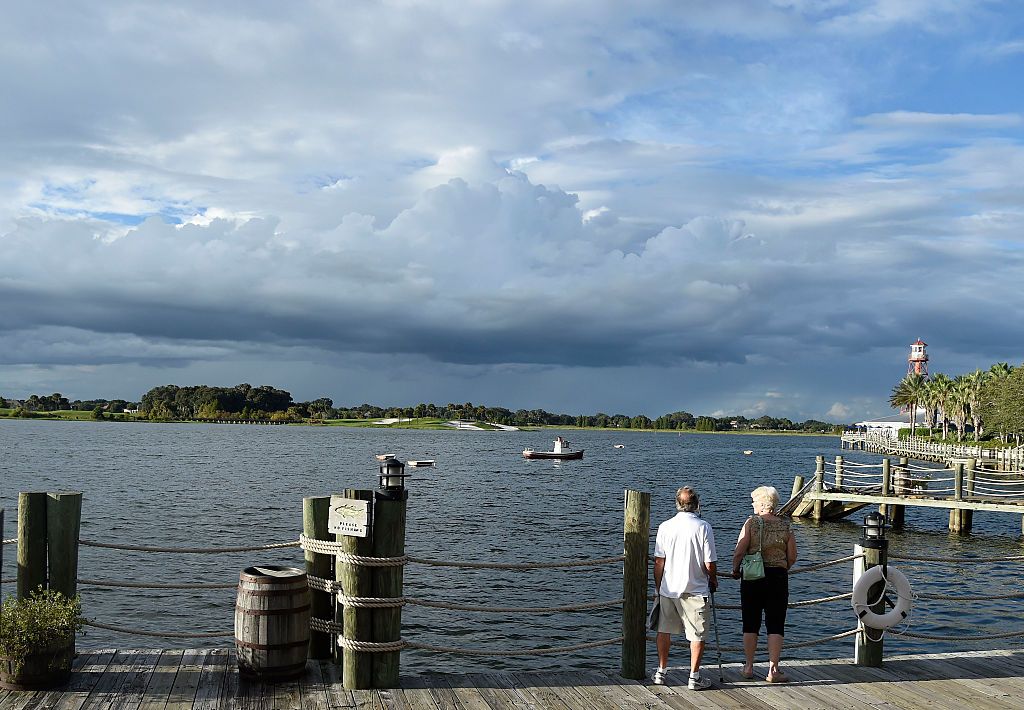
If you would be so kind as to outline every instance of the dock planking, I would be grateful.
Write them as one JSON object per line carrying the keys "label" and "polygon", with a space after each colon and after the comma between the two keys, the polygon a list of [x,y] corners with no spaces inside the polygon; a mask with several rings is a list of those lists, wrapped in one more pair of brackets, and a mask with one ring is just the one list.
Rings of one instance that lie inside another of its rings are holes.
{"label": "dock planking", "polygon": [[[503,673],[479,672],[464,674],[431,673],[403,677],[399,689],[349,691],[341,687],[338,669],[329,662],[308,661],[306,674],[297,681],[268,686],[239,677],[233,649],[189,650],[84,650],[75,661],[75,672],[67,687],[48,691],[24,692],[0,690],[0,710],[90,710],[435,710],[647,710],[705,708],[716,710],[821,710],[828,708],[885,710],[927,708],[997,710],[1021,707],[1024,694],[1024,649],[895,656],[886,659],[882,668],[864,668],[844,659],[791,661],[785,665],[793,682],[775,685],[740,678],[738,663],[726,664],[722,683],[717,666],[706,666],[703,672],[715,681],[715,688],[697,693],[686,688],[687,668],[672,667],[665,686],[624,679],[612,671],[584,670]],[[756,669],[763,675],[766,666],[759,664]]]}

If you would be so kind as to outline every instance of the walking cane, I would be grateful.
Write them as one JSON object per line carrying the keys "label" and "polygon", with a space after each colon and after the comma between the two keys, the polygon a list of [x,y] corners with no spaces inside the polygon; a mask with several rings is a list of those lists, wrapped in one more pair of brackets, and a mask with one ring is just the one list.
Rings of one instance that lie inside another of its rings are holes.
{"label": "walking cane", "polygon": [[724,682],[724,673],[722,667],[722,659],[719,635],[714,591],[710,591],[710,595],[713,618],[718,666],[720,674],[720,682]]}

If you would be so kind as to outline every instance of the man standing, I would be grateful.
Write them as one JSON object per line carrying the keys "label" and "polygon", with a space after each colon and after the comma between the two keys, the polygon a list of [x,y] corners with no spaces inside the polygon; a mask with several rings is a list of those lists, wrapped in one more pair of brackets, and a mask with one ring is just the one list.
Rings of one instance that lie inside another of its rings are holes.
{"label": "man standing", "polygon": [[712,526],[698,516],[699,498],[695,489],[687,486],[679,489],[676,496],[677,515],[659,525],[656,539],[654,573],[654,580],[660,606],[660,618],[657,630],[657,646],[659,665],[653,676],[653,683],[661,685],[665,682],[672,634],[684,632],[690,644],[691,658],[688,688],[694,690],[703,690],[712,686],[711,680],[701,677],[699,670],[705,646],[709,594],[717,589],[716,565],[717,557]]}

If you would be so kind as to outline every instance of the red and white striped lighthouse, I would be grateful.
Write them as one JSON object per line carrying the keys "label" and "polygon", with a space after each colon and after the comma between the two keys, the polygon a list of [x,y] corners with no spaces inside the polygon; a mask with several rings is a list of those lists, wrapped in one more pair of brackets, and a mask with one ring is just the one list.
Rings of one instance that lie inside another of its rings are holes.
{"label": "red and white striped lighthouse", "polygon": [[917,341],[911,344],[911,351],[908,360],[908,374],[919,374],[928,377],[928,362],[929,358],[926,351],[927,344],[918,337]]}

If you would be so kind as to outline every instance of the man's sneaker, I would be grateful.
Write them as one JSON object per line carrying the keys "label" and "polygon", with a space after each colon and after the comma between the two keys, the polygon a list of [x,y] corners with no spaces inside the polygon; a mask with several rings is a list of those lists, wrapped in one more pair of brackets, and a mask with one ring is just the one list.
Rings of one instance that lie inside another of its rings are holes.
{"label": "man's sneaker", "polygon": [[695,676],[691,674],[688,683],[688,688],[691,690],[704,690],[712,687],[712,681],[699,675]]}
{"label": "man's sneaker", "polygon": [[652,679],[653,684],[658,685],[665,685],[665,678],[667,673],[667,669],[658,667],[653,674]]}

